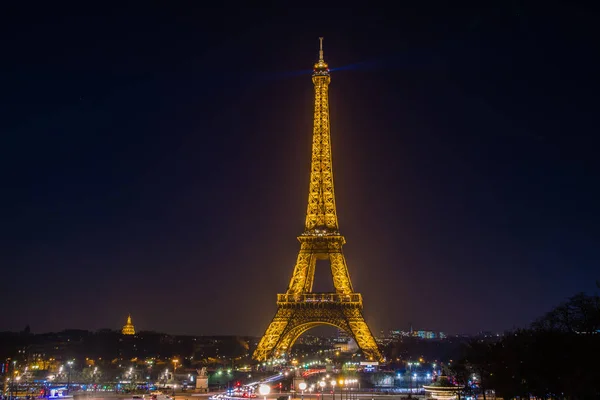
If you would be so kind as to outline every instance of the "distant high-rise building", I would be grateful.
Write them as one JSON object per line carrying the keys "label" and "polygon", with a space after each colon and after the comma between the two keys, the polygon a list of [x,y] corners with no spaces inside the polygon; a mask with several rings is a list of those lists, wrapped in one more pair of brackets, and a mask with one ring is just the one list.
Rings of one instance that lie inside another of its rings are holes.
{"label": "distant high-rise building", "polygon": [[125,325],[123,326],[122,330],[122,334],[125,335],[135,335],[135,329],[130,315],[128,315],[127,321]]}

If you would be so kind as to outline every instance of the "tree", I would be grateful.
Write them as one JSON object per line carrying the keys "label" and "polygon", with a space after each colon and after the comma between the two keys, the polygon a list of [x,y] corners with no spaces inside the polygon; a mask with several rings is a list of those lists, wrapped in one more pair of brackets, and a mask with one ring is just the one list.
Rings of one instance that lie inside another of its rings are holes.
{"label": "tree", "polygon": [[454,377],[456,384],[460,387],[460,391],[457,393],[460,400],[461,395],[468,395],[472,392],[469,386],[469,379],[471,375],[471,368],[464,358],[459,361],[454,363],[449,366],[443,366],[442,370],[443,374]]}
{"label": "tree", "polygon": [[600,299],[598,295],[588,295],[579,293],[538,319],[530,328],[517,330],[507,334],[498,342],[471,341],[465,348],[464,358],[457,364],[453,366],[453,373],[457,381],[463,384],[465,371],[471,371],[478,375],[484,396],[486,388],[494,388],[498,396],[509,398],[519,397],[526,398],[533,396],[541,398],[566,399],[583,399],[600,398],[600,367],[594,355],[600,354]]}

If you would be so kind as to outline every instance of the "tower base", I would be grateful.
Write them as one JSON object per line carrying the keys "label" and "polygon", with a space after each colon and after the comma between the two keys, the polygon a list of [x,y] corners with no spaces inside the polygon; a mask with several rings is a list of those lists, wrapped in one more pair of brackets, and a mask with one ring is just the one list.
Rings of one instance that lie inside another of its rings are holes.
{"label": "tower base", "polygon": [[338,328],[348,333],[356,342],[367,360],[376,361],[381,361],[382,357],[375,341],[364,319],[362,312],[362,296],[358,293],[347,294],[329,293],[307,293],[305,294],[279,294],[277,303],[278,307],[276,314],[259,343],[254,353],[253,358],[259,361],[281,356],[288,352],[300,335],[313,328],[320,325],[330,325]]}

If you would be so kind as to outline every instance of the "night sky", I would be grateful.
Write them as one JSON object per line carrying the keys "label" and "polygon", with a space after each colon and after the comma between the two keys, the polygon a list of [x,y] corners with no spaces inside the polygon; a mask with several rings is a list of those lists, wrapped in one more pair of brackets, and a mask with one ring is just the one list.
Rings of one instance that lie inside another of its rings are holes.
{"label": "night sky", "polygon": [[[422,7],[375,10],[369,7],[332,9],[237,8],[233,2],[220,9],[148,5],[100,10],[16,10],[4,12],[0,26],[0,255],[2,298],[0,330],[21,330],[29,323],[33,332],[78,328],[120,328],[130,312],[137,329],[190,334],[262,334],[274,313],[276,294],[286,290],[299,247],[296,236],[302,232],[307,199],[313,99],[311,69],[318,56],[318,36],[324,36],[325,59],[333,70],[330,92],[334,170],[340,228],[347,240],[345,252],[353,283],[365,299],[365,316],[373,331],[414,328],[470,333],[524,326],[577,291],[593,292],[600,273],[598,122],[598,15],[573,4],[551,5],[516,1],[478,9],[424,2]],[[328,291],[333,285],[319,263],[315,291]]]}

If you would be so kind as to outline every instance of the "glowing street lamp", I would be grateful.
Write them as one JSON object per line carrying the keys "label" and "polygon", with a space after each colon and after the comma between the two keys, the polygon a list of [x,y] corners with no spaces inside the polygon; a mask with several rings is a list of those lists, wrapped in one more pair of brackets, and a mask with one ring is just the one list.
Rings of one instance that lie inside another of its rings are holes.
{"label": "glowing street lamp", "polygon": [[304,398],[304,392],[306,389],[307,388],[307,384],[304,382],[300,382],[298,386],[301,391],[301,399],[303,400]]}
{"label": "glowing street lamp", "polygon": [[15,376],[18,372],[16,369],[16,365],[17,361],[15,360],[13,360],[13,365],[12,382],[10,395],[11,399],[15,396],[13,396],[13,391],[14,391],[16,395],[15,384]]}
{"label": "glowing street lamp", "polygon": [[67,392],[69,393],[70,391],[70,387],[71,373],[73,362],[74,361],[68,361],[67,363],[69,367],[68,375],[68,379]]}
{"label": "glowing street lamp", "polygon": [[[412,377],[415,382],[415,387],[418,392],[418,384],[417,375],[415,372]],[[412,384],[411,386],[411,394],[412,392]]]}
{"label": "glowing street lamp", "polygon": [[261,384],[259,387],[259,393],[263,396],[264,400],[266,400],[266,396],[270,393],[270,386],[269,386],[265,384]]}
{"label": "glowing street lamp", "polygon": [[175,376],[177,368],[177,363],[178,365],[179,361],[178,359],[173,359],[172,361],[174,365],[173,379],[175,380]]}
{"label": "glowing street lamp", "polygon": [[325,381],[323,380],[319,382],[319,385],[321,389],[321,396],[323,399],[324,393],[324,388],[326,385]]}
{"label": "glowing street lamp", "polygon": [[335,389],[336,383],[337,383],[335,379],[332,379],[330,383],[332,387],[332,400],[335,400]]}

